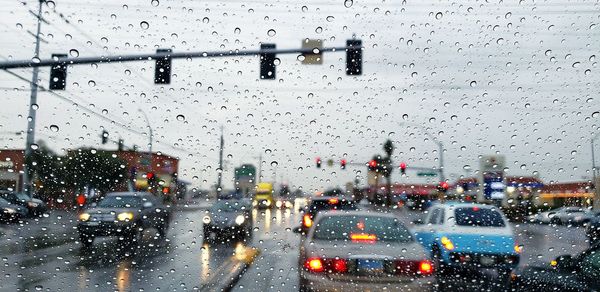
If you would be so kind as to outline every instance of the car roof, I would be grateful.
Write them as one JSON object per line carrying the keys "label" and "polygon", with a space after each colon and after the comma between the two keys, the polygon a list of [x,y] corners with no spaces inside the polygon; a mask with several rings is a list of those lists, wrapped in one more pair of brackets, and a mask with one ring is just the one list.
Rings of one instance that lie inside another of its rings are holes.
{"label": "car roof", "polygon": [[376,212],[372,211],[356,210],[328,210],[326,211],[320,212],[318,216],[321,218],[325,216],[335,217],[336,216],[346,216],[350,215],[357,216],[374,216],[381,217],[394,218],[398,218],[397,216],[391,213]]}
{"label": "car roof", "polygon": [[321,196],[317,197],[314,197],[310,198],[310,202],[317,201],[327,201],[331,199],[335,199],[344,200],[349,202],[353,202],[348,198],[346,198],[342,196]]}
{"label": "car roof", "polygon": [[438,206],[441,207],[447,208],[452,207],[456,208],[461,207],[473,207],[493,209],[498,209],[498,207],[493,205],[492,205],[477,203],[457,202],[447,202],[443,203],[437,203],[431,206],[432,207]]}
{"label": "car roof", "polygon": [[112,192],[106,194],[106,197],[113,196],[154,196],[150,193],[146,192]]}

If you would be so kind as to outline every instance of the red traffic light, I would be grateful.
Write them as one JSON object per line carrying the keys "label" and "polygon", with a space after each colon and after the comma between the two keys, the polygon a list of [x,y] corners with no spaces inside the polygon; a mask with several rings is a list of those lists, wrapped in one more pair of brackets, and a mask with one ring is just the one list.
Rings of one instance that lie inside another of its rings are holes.
{"label": "red traffic light", "polygon": [[149,180],[153,179],[154,178],[154,174],[153,172],[149,172],[146,174],[146,178]]}
{"label": "red traffic light", "polygon": [[368,164],[368,167],[372,169],[376,168],[377,166],[377,161],[375,160],[370,160]]}
{"label": "red traffic light", "polygon": [[316,160],[316,166],[317,168],[321,168],[321,164],[322,162],[320,157],[317,157]]}
{"label": "red traffic light", "polygon": [[400,168],[403,170],[405,170],[407,166],[406,163],[402,162],[401,164],[400,162]]}
{"label": "red traffic light", "polygon": [[440,188],[444,190],[448,190],[449,189],[449,185],[448,183],[444,181],[445,182],[440,182]]}
{"label": "red traffic light", "polygon": [[340,162],[341,168],[343,169],[347,168],[346,167],[347,162],[346,159],[342,159]]}

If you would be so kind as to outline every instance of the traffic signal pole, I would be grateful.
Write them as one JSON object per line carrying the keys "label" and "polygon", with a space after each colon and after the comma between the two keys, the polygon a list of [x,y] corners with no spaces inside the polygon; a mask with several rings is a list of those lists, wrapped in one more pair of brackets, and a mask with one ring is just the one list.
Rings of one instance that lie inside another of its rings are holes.
{"label": "traffic signal pole", "polygon": [[[33,67],[31,86],[31,91],[28,116],[27,121],[27,133],[24,157],[25,159],[23,177],[23,190],[30,196],[32,192],[32,178],[29,174],[29,168],[28,163],[32,162],[28,160],[32,158],[32,146],[35,140],[35,132],[36,114],[38,107],[37,103],[38,81],[39,67]],[[42,6],[45,0],[39,0],[39,4],[37,18],[37,25],[36,40],[34,54],[34,59],[39,59],[41,25],[42,19]]]}

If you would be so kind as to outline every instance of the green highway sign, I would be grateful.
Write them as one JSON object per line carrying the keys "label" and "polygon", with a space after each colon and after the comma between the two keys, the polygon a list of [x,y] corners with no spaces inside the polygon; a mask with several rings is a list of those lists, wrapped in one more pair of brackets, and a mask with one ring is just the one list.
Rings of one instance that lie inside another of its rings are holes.
{"label": "green highway sign", "polygon": [[430,177],[437,176],[437,173],[433,172],[419,172],[418,171],[417,176],[423,176]]}

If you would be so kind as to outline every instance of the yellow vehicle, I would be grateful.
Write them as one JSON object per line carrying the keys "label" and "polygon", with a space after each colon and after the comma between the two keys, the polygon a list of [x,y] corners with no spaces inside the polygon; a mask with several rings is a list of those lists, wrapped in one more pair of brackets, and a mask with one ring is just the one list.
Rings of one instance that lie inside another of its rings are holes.
{"label": "yellow vehicle", "polygon": [[274,205],[273,192],[273,183],[268,183],[262,182],[264,183],[258,183],[256,187],[256,191],[253,200],[253,206],[259,208],[270,208]]}

